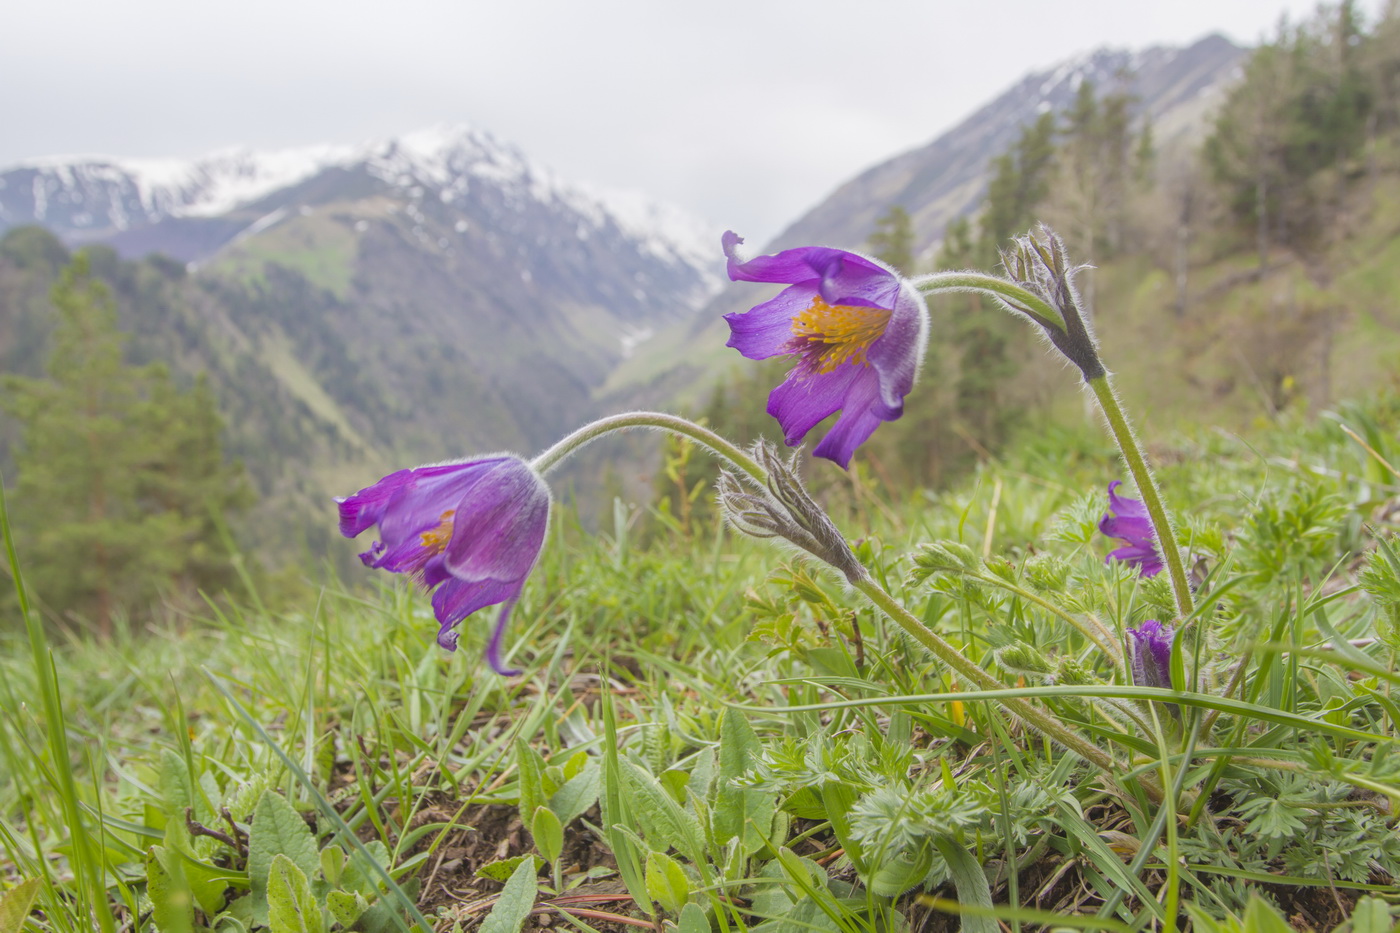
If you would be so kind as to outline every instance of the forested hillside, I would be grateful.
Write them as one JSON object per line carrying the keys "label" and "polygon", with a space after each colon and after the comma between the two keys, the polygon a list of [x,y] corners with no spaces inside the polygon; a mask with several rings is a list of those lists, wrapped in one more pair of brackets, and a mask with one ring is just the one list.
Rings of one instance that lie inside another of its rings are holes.
{"label": "forested hillside", "polygon": [[[1400,362],[1400,18],[1393,3],[1379,22],[1364,23],[1350,3],[1281,30],[1246,60],[1239,79],[1197,133],[1164,146],[1124,80],[1102,87],[1084,80],[1070,106],[1023,125],[1017,140],[991,163],[987,189],[978,211],[949,223],[933,254],[919,254],[928,234],[914,226],[919,205],[890,204],[870,230],[864,249],[907,273],[996,266],[999,247],[1041,222],[1064,235],[1074,259],[1090,267],[1078,279],[1106,356],[1133,405],[1160,427],[1208,418],[1235,430],[1292,410],[1318,411],[1338,399],[1365,395],[1394,381]],[[940,484],[1052,421],[1073,422],[1086,416],[1073,375],[1042,365],[1043,350],[1027,327],[975,296],[953,296],[933,302],[934,324],[923,375],[902,420],[882,430],[866,456],[872,472],[890,481]],[[706,409],[717,423],[751,422],[773,377],[736,360],[729,380]]]}

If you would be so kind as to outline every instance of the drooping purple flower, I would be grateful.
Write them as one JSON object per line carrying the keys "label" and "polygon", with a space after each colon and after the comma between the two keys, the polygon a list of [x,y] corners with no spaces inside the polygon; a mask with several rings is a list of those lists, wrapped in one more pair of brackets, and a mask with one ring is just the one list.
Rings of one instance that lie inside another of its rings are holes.
{"label": "drooping purple flower", "polygon": [[1113,559],[1136,565],[1141,577],[1153,577],[1163,569],[1164,563],[1156,547],[1153,526],[1145,506],[1141,501],[1116,495],[1115,490],[1122,482],[1115,480],[1109,484],[1109,512],[1104,515],[1098,526],[1101,533],[1124,542],[1125,546],[1110,552],[1104,560]]}
{"label": "drooping purple flower", "polygon": [[736,252],[743,239],[730,231],[722,237],[731,280],[788,284],[776,297],[747,311],[725,315],[732,332],[728,345],[755,361],[788,354],[796,359],[784,382],[770,393],[767,410],[782,426],[788,446],[797,445],[815,425],[839,410],[841,415],[813,452],[846,467],[854,451],[883,422],[901,417],[904,399],[913,386],[923,355],[927,334],[927,310],[920,294],[894,271],[878,261],[848,251],[822,247],[801,247],[741,262]]}
{"label": "drooping purple flower", "polygon": [[414,576],[432,593],[432,605],[440,625],[438,644],[454,651],[459,637],[456,627],[463,619],[486,606],[502,605],[486,654],[490,666],[501,675],[520,673],[503,667],[501,647],[510,612],[540,554],[548,521],[550,494],[543,480],[526,462],[510,454],[401,470],[338,502],[341,534],[353,538],[377,524],[380,539],[359,557],[366,566]]}
{"label": "drooping purple flower", "polygon": [[1172,626],[1162,624],[1156,620],[1147,620],[1138,629],[1128,629],[1129,660],[1134,682],[1137,686],[1171,688],[1170,659],[1174,630]]}

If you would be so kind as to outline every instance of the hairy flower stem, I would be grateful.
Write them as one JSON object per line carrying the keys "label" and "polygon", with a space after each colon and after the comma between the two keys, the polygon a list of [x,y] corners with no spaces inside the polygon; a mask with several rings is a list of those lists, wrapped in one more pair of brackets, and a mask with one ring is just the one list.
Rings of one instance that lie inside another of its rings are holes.
{"label": "hairy flower stem", "polygon": [[1026,314],[1043,326],[1052,326],[1062,331],[1065,329],[1061,316],[1051,305],[1035,294],[1011,281],[997,276],[970,271],[960,272],[946,272],[916,277],[910,281],[918,291],[926,293],[941,292],[965,292],[989,294]]}
{"label": "hairy flower stem", "polygon": [[686,436],[744,472],[761,485],[766,485],[769,475],[754,458],[719,435],[684,418],[658,412],[626,412],[597,420],[573,432],[553,445],[531,461],[531,466],[542,475],[557,466],[561,461],[587,444],[613,431],[637,427],[657,429]]}
{"label": "hairy flower stem", "polygon": [[[972,683],[989,690],[1005,689],[1006,685],[992,676],[927,627],[872,579],[866,578],[852,584],[890,618],[949,667]],[[1123,769],[1113,757],[1075,732],[1051,713],[1021,698],[1008,698],[1001,701],[1005,707],[1036,729],[1078,754],[1103,771],[1114,775],[1121,774]]]}
{"label": "hairy flower stem", "polygon": [[1194,609],[1192,596],[1169,516],[1162,502],[1157,484],[1122,408],[1107,373],[1085,381],[1093,392],[1151,519],[1158,549],[1167,568],[1178,614],[1183,619],[1190,618]]}

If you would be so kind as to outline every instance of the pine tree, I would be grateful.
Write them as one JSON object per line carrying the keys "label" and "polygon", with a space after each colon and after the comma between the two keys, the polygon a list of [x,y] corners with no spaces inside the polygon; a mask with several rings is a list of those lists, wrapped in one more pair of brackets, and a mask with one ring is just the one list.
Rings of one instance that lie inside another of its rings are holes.
{"label": "pine tree", "polygon": [[245,506],[250,496],[240,468],[224,465],[219,442],[220,422],[207,384],[181,393],[162,366],[127,366],[115,303],[106,285],[91,276],[86,256],[79,254],[53,287],[52,299],[58,318],[46,379],[8,377],[4,405],[22,423],[23,443],[14,455],[19,472],[14,517],[28,576],[44,604],[66,618],[90,623],[99,635],[110,635],[115,618],[148,612],[161,593],[222,584],[230,558],[219,525],[225,512]]}
{"label": "pine tree", "polygon": [[914,252],[915,234],[911,217],[905,209],[898,205],[893,205],[876,221],[876,230],[869,236],[868,241],[874,256],[907,276],[914,272]]}

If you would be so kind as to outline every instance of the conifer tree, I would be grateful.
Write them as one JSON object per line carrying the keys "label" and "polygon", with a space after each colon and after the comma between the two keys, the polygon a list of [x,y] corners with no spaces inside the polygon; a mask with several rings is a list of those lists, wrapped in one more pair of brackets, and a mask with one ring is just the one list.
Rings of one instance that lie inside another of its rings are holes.
{"label": "conifer tree", "polygon": [[219,441],[220,423],[211,391],[202,382],[189,392],[180,392],[163,366],[127,366],[114,302],[106,285],[91,276],[86,256],[79,254],[53,287],[52,300],[58,317],[45,379],[7,378],[4,405],[21,423],[24,441],[14,457],[19,471],[15,500],[15,523],[27,574],[42,603],[68,619],[90,624],[99,635],[109,635],[115,618],[147,613],[161,593],[221,585],[227,578],[229,556],[219,524],[225,513],[245,506],[250,496],[240,467],[224,465]]}
{"label": "conifer tree", "polygon": [[867,238],[874,256],[904,274],[913,274],[915,234],[911,217],[905,209],[898,205],[893,205],[876,221],[876,230]]}

